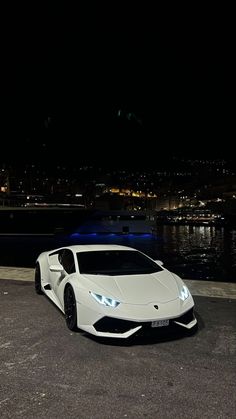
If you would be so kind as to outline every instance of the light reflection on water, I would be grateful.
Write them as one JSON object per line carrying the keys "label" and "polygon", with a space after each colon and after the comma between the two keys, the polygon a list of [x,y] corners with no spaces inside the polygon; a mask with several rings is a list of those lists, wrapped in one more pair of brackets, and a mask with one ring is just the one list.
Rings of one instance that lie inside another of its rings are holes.
{"label": "light reflection on water", "polygon": [[36,258],[40,252],[71,244],[83,244],[108,243],[119,244],[133,247],[146,253],[153,258],[162,260],[167,268],[178,274],[184,278],[201,279],[231,282],[236,282],[236,230],[231,230],[224,228],[218,228],[210,226],[164,226],[158,226],[157,236],[145,235],[119,235],[113,234],[107,235],[97,234],[45,237],[0,237],[0,265],[11,266],[34,266]]}
{"label": "light reflection on water", "polygon": [[[233,232],[229,232],[222,228],[218,228],[207,226],[170,226],[163,226],[162,237],[163,235],[163,258],[166,257],[167,263],[185,277],[200,279],[213,279],[218,280],[233,281],[233,266],[235,265],[236,255],[235,242],[233,239]],[[161,233],[160,229],[159,234]]]}

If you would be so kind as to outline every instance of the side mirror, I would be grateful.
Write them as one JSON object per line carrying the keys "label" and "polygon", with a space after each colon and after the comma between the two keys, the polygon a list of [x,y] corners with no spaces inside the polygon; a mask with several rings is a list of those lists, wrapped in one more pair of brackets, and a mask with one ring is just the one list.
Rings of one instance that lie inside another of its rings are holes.
{"label": "side mirror", "polygon": [[50,265],[49,269],[50,269],[51,272],[63,272],[64,270],[63,266],[58,264],[59,265]]}
{"label": "side mirror", "polygon": [[164,265],[163,261],[159,260],[155,260],[155,261],[158,265],[163,266]]}

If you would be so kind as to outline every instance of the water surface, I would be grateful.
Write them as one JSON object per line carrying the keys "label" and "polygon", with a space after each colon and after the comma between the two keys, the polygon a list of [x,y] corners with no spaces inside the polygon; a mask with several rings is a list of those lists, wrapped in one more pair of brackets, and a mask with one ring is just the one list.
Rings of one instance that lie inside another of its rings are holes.
{"label": "water surface", "polygon": [[109,234],[79,234],[48,236],[0,236],[0,265],[7,266],[13,266],[34,267],[36,258],[40,252],[50,250],[61,246],[73,244],[89,244],[104,243],[119,244],[133,247],[144,252],[155,259],[161,259],[166,267],[186,279],[215,280],[215,281],[236,282],[236,230],[231,230],[223,227],[219,228],[206,226],[166,226],[158,226],[157,235],[153,236],[148,234],[137,235],[129,234],[125,235]]}

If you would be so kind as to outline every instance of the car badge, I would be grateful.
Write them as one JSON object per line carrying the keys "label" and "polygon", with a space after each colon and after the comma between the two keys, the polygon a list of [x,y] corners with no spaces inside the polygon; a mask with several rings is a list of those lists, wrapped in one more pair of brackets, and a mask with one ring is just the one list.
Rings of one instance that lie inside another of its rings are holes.
{"label": "car badge", "polygon": [[159,309],[158,305],[154,305],[154,308],[158,310]]}

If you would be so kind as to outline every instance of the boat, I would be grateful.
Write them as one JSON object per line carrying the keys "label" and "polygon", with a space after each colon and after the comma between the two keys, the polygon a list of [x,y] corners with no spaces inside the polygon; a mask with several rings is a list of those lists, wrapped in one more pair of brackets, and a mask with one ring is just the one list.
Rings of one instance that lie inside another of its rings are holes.
{"label": "boat", "polygon": [[85,234],[97,233],[100,234],[151,234],[155,226],[154,215],[150,213],[140,211],[124,210],[113,210],[107,211],[97,210],[76,230],[76,233]]}

